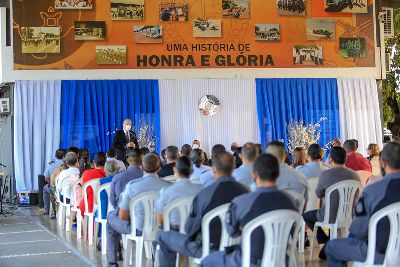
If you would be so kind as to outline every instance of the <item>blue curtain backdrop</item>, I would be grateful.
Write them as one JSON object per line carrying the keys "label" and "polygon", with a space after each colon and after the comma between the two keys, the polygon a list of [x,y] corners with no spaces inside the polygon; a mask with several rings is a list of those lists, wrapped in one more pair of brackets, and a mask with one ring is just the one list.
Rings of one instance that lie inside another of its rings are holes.
{"label": "blue curtain backdrop", "polygon": [[340,136],[339,121],[339,107],[337,83],[336,79],[256,79],[257,105],[261,140],[264,147],[269,142],[275,140],[283,140],[287,146],[288,140],[287,124],[292,120],[297,121],[303,121],[305,125],[317,123],[323,117],[328,118],[321,123],[321,132],[320,145],[324,146],[333,139]]}
{"label": "blue curtain backdrop", "polygon": [[88,148],[91,154],[98,152],[104,152],[112,146],[114,135],[116,129],[122,129],[122,123],[125,118],[130,118],[134,125],[137,135],[141,123],[145,122],[153,126],[156,138],[156,150],[159,152],[160,121],[158,80],[71,80],[62,82],[61,113],[61,133],[60,146],[64,148],[71,146],[75,146],[81,148]]}

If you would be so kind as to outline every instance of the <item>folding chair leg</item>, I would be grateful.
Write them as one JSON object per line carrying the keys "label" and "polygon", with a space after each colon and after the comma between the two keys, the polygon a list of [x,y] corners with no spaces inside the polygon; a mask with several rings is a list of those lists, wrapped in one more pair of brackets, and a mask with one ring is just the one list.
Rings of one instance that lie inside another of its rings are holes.
{"label": "folding chair leg", "polygon": [[132,244],[133,241],[131,240],[127,240],[126,242],[126,246],[124,258],[124,266],[127,267],[130,265],[131,258]]}
{"label": "folding chair leg", "polygon": [[84,242],[87,242],[88,236],[88,216],[84,215],[83,226],[83,232],[84,238]]}
{"label": "folding chair leg", "polygon": [[305,237],[305,224],[304,220],[302,220],[302,224],[300,229],[299,238],[299,253],[304,253]]}
{"label": "folding chair leg", "polygon": [[160,246],[158,243],[156,249],[155,253],[154,262],[154,267],[160,267],[159,256],[160,250]]}
{"label": "folding chair leg", "polygon": [[148,241],[144,242],[144,244],[145,254],[146,258],[151,260],[152,258],[152,253],[151,242],[146,242]]}
{"label": "folding chair leg", "polygon": [[61,226],[63,225],[63,205],[60,203],[58,207],[58,218],[57,216],[58,225]]}
{"label": "folding chair leg", "polygon": [[143,248],[144,246],[143,237],[139,237],[137,240],[136,245],[136,253],[135,266],[142,266]]}
{"label": "folding chair leg", "polygon": [[104,256],[107,252],[106,250],[107,248],[107,243],[106,228],[106,224],[102,224],[102,229],[101,240],[102,244],[101,245],[102,253]]}
{"label": "folding chair leg", "polygon": [[93,234],[94,236],[93,230],[94,232],[93,226],[94,228],[93,216],[89,216],[89,220],[88,231],[89,239],[88,237],[89,243],[89,245],[93,245]]}
{"label": "folding chair leg", "polygon": [[99,236],[98,238],[98,233],[99,229],[98,231],[99,225],[101,223],[97,222],[94,222],[94,229],[93,238],[93,242],[96,248],[98,242]]}
{"label": "folding chair leg", "polygon": [[65,209],[66,209],[65,214],[65,222],[66,232],[69,232],[70,230],[70,216],[71,218],[70,214],[71,215],[70,211],[70,207],[67,206]]}
{"label": "folding chair leg", "polygon": [[310,247],[311,251],[310,252],[310,256],[309,261],[311,262],[313,259],[313,253],[315,248],[314,247],[314,242],[316,238],[317,226],[314,226],[312,233],[311,245]]}
{"label": "folding chair leg", "polygon": [[76,212],[77,228],[77,238],[80,239],[81,239],[82,235],[82,218],[80,212],[78,212],[80,211]]}

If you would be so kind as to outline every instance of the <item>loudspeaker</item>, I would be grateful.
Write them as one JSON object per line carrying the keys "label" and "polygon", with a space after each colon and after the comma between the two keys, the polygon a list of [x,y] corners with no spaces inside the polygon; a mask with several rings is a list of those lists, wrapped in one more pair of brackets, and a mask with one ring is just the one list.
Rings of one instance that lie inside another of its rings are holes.
{"label": "loudspeaker", "polygon": [[43,175],[38,175],[38,186],[39,208],[43,208],[44,207],[43,196],[43,188],[46,184],[45,180],[45,176]]}

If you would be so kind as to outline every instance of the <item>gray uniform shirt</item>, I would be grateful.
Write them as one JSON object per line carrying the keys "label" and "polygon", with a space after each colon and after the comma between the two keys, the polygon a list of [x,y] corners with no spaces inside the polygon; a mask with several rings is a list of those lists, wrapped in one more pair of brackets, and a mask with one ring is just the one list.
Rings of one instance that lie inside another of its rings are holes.
{"label": "gray uniform shirt", "polygon": [[[170,185],[169,183],[164,181],[159,178],[157,174],[151,174],[145,173],[142,178],[135,179],[129,182],[126,186],[124,191],[122,192],[120,201],[119,206],[120,209],[129,210],[129,206],[130,200],[140,193],[148,192],[153,191],[157,191],[159,192],[162,188]],[[143,206],[140,204],[135,207],[136,228],[141,231],[143,230],[144,216],[144,211]]]}
{"label": "gray uniform shirt", "polygon": [[308,195],[307,191],[308,187],[308,183],[304,175],[295,172],[293,168],[292,168],[288,165],[284,163],[280,165],[280,174],[278,178],[277,177],[276,186],[281,190],[291,190],[303,195],[306,201],[308,200]]}
{"label": "gray uniform shirt", "polygon": [[316,177],[320,177],[321,173],[324,171],[329,169],[328,167],[321,162],[310,162],[305,165],[301,166],[299,166],[294,170],[297,172],[302,174],[308,179]]}
{"label": "gray uniform shirt", "polygon": [[232,175],[236,180],[237,181],[246,186],[249,188],[253,182],[253,180],[252,173],[254,164],[244,164],[238,168],[234,170]]}
{"label": "gray uniform shirt", "polygon": [[[196,197],[194,196],[204,188],[200,185],[191,183],[188,179],[177,179],[175,183],[172,185],[161,189],[159,197],[156,204],[156,213],[163,213],[164,208],[169,204],[180,197],[191,196]],[[180,219],[179,211],[173,210],[170,215],[170,224],[178,227]]]}
{"label": "gray uniform shirt", "polygon": [[[316,193],[319,198],[324,198],[325,196],[326,189],[335,184],[342,181],[347,180],[355,180],[360,181],[358,174],[352,170],[345,167],[336,167],[325,171],[321,173],[316,190]],[[337,192],[333,192],[331,196],[330,219],[329,217],[330,222],[335,222],[339,203],[339,196]],[[323,221],[324,217],[324,213],[325,205],[324,205],[317,211],[317,217],[318,221]]]}
{"label": "gray uniform shirt", "polygon": [[110,195],[110,201],[114,208],[116,208],[119,202],[120,196],[123,191],[128,183],[132,180],[143,177],[143,172],[139,167],[135,165],[136,166],[129,166],[127,170],[118,173],[114,175],[112,181],[111,180]]}

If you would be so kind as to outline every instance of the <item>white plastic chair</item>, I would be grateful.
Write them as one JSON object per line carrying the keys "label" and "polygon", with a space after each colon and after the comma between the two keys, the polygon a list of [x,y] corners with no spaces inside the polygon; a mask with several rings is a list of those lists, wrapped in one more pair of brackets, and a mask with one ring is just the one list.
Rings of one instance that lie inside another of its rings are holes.
{"label": "white plastic chair", "polygon": [[192,264],[200,265],[201,261],[207,256],[209,255],[210,251],[210,224],[213,219],[218,217],[221,222],[221,237],[220,242],[219,251],[223,251],[225,247],[232,246],[232,245],[240,243],[240,238],[234,239],[230,238],[226,228],[225,219],[228,210],[231,203],[227,203],[219,206],[210,211],[203,216],[201,227],[202,237],[202,254],[201,258],[192,258]]}
{"label": "white plastic chair", "polygon": [[[110,191],[111,183],[106,183],[102,185],[101,185],[96,192],[97,217],[95,220],[96,225],[95,226],[94,237],[95,235],[95,242],[93,243],[97,244],[97,236],[99,225],[100,223],[101,225],[101,249],[103,255],[106,254],[107,239],[106,232],[107,216],[108,213],[114,209],[110,202]],[[107,208],[107,214],[102,214],[101,192],[106,192],[108,201]],[[101,219],[104,217],[106,219]]]}
{"label": "white plastic chair", "polygon": [[93,207],[92,212],[89,212],[89,205],[88,200],[87,189],[91,187],[93,191],[93,195],[95,196],[98,186],[99,188],[99,183],[98,179],[94,179],[87,182],[83,185],[83,196],[85,209],[84,216],[84,228],[85,238],[88,238],[89,244],[89,245],[93,245],[94,229],[94,212],[96,208],[95,202],[93,197]]}
{"label": "white plastic chair", "polygon": [[[298,212],[290,210],[277,210],[260,215],[245,225],[242,234],[242,267],[251,267],[251,236],[254,230],[261,226],[264,231],[265,238],[263,255],[261,263],[261,267],[280,266],[286,266],[286,259],[288,254],[293,255],[295,246],[291,246],[291,244],[295,244],[296,240],[296,233],[291,239],[291,231],[295,225],[295,233],[299,231],[301,215]],[[291,256],[290,259],[289,266],[297,265]]]}
{"label": "white plastic chair", "polygon": [[63,201],[61,201],[61,195],[60,188],[65,185],[64,184],[67,179],[69,179],[69,175],[68,177],[58,178],[57,176],[56,183],[57,200],[58,204],[58,211],[57,218],[58,226],[61,226],[63,229],[65,225],[65,229],[67,233],[69,230],[69,220],[66,218],[69,218],[70,212],[70,204],[67,204],[66,199],[63,195]]}
{"label": "white plastic chair", "polygon": [[56,217],[58,225],[58,226],[62,226],[63,224],[62,219],[63,221],[63,205],[61,201],[60,185],[60,181],[59,176],[57,176],[55,181],[56,201],[57,211]]}
{"label": "white plastic chair", "polygon": [[[186,197],[181,197],[176,199],[170,203],[164,208],[163,215],[163,219],[164,231],[170,231],[170,215],[173,210],[178,212],[180,220],[179,223],[179,233],[185,234],[185,224],[191,210],[192,204],[194,197],[195,196],[184,196]],[[160,247],[158,244],[156,250],[155,262],[154,266],[157,267],[159,266],[159,253]],[[178,267],[179,265],[179,257],[177,256],[176,266]]]}
{"label": "white plastic chair", "polygon": [[175,183],[177,178],[176,177],[175,175],[169,175],[171,176],[167,176],[161,179],[169,183],[173,184]]}
{"label": "white plastic chair", "polygon": [[[338,230],[343,229],[347,232],[350,225],[352,221],[352,213],[355,202],[356,194],[361,192],[361,185],[359,181],[349,180],[344,180],[333,185],[327,188],[325,195],[325,201],[324,220],[321,222],[316,222],[313,230],[311,242],[311,246],[310,261],[313,259],[314,241],[316,237],[317,227],[328,227],[330,231],[330,239],[336,239],[338,235]],[[336,191],[337,191],[339,195],[339,203],[335,223],[329,223],[330,215],[330,202],[331,194]]]}
{"label": "white plastic chair", "polygon": [[[80,239],[82,235],[82,220],[81,211],[79,208],[79,202],[77,198],[77,194],[76,189],[78,185],[78,184],[82,181],[78,180],[73,184],[72,190],[71,207],[71,212],[76,214],[75,215],[77,224],[77,239]],[[71,215],[71,219],[72,221],[72,217]]]}
{"label": "white plastic chair", "polygon": [[[128,266],[131,262],[132,256],[131,258],[132,246],[133,242],[136,242],[136,249],[135,266],[142,266],[142,262],[143,248],[145,245],[146,258],[151,259],[152,242],[155,241],[158,229],[158,225],[156,221],[155,206],[159,193],[158,191],[152,191],[139,194],[130,200],[129,209],[130,213],[131,233],[126,236],[125,265]],[[144,220],[142,233],[141,237],[136,235],[137,224],[135,214],[135,207],[139,204],[143,205],[144,215]]]}
{"label": "white plastic chair", "polygon": [[[378,211],[370,217],[368,232],[368,244],[367,257],[365,262],[353,262],[353,267],[376,267],[380,266],[385,267],[395,267],[400,266],[400,202],[397,202],[386,207]],[[386,251],[386,253],[383,265],[376,265],[374,264],[376,248],[376,236],[377,226],[381,219],[385,218],[386,216],[389,220],[390,224],[390,234]]]}

